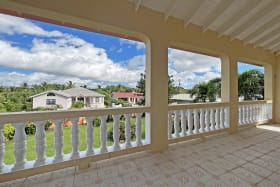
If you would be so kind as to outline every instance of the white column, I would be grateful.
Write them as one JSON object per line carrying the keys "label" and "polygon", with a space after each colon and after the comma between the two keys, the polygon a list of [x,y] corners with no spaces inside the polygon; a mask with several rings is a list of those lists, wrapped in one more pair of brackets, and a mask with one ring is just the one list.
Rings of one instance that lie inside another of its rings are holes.
{"label": "white column", "polygon": [[206,109],[200,109],[200,127],[199,132],[202,133],[204,132],[205,124],[205,114],[204,110]]}
{"label": "white column", "polygon": [[14,125],[15,129],[14,142],[14,153],[16,161],[16,162],[12,170],[13,171],[17,170],[25,168],[24,167],[25,162],[26,144],[26,139],[25,128],[25,124],[23,123],[15,123]]}
{"label": "white column", "polygon": [[55,124],[54,143],[55,150],[55,154],[54,163],[55,163],[59,162],[63,160],[63,155],[62,151],[63,147],[63,133],[62,124],[63,120],[54,120]]}
{"label": "white column", "polygon": [[2,134],[3,126],[5,125],[0,124],[0,172],[2,171],[3,165],[3,160],[5,148],[4,139],[3,132]]}
{"label": "white column", "polygon": [[130,148],[132,146],[131,143],[131,126],[130,122],[131,114],[124,114],[125,118],[125,148]]}
{"label": "white column", "polygon": [[247,113],[245,105],[241,105],[242,109],[243,113],[242,111],[243,115],[242,118],[242,122],[243,126],[245,124],[247,124],[247,117],[246,119]]}
{"label": "white column", "polygon": [[75,159],[80,157],[79,154],[78,150],[79,144],[79,131],[78,124],[79,118],[74,118],[72,119],[71,120],[72,124],[71,131],[71,138],[72,150],[71,159]]}
{"label": "white column", "polygon": [[240,105],[238,108],[238,124],[239,126],[242,125],[242,118],[241,120],[242,116],[242,110]]}
{"label": "white column", "polygon": [[210,112],[208,108],[205,110],[205,130],[206,132],[210,131],[210,127],[209,129],[210,125],[210,116],[209,112]]}
{"label": "white column", "polygon": [[141,121],[142,113],[137,113],[136,116],[136,146],[141,146],[142,144],[141,129]]}
{"label": "white column", "polygon": [[215,118],[216,124],[216,128],[217,130],[220,129],[220,110],[221,109],[217,108],[216,109],[215,116],[216,114]]}
{"label": "white column", "polygon": [[169,111],[168,114],[168,139],[172,139],[172,111]]}
{"label": "white column", "polygon": [[175,113],[174,120],[174,130],[175,134],[174,132],[175,136],[175,137],[179,137],[179,119],[180,121],[179,115],[179,111],[177,110],[173,113]]}
{"label": "white column", "polygon": [[106,123],[107,115],[103,115],[105,116],[100,116],[101,123],[100,130],[100,153],[103,153],[108,152],[106,143],[107,139],[107,125]]}
{"label": "white column", "polygon": [[35,162],[34,166],[38,166],[46,164],[45,163],[45,151],[46,147],[45,142],[45,121],[36,121],[38,122],[34,122],[34,123],[36,127],[35,139],[36,141],[36,150],[37,158]]}
{"label": "white column", "polygon": [[188,112],[188,129],[187,133],[188,135],[192,135],[193,133],[193,111],[191,110],[186,111]]}
{"label": "white column", "polygon": [[245,105],[246,113],[246,124],[249,124],[250,122],[250,109],[249,105]]}
{"label": "white column", "polygon": [[181,132],[181,136],[186,136],[187,132],[186,134],[186,115],[185,110],[181,110],[180,113],[181,111],[181,130],[182,128]]}
{"label": "white column", "polygon": [[94,154],[93,143],[94,145],[94,139],[93,134],[94,136],[94,130],[93,125],[94,117],[88,117],[86,120],[87,124],[86,122],[87,125],[86,130],[87,131],[86,134],[87,150],[86,155],[88,156]]}
{"label": "white column", "polygon": [[229,128],[229,118],[230,110],[229,112],[230,108],[228,107],[226,107],[225,110],[225,127],[228,128]]}
{"label": "white column", "polygon": [[120,150],[120,147],[119,140],[120,135],[119,130],[120,132],[119,125],[119,115],[113,115],[113,142],[114,140],[113,147],[113,151],[117,151]]}

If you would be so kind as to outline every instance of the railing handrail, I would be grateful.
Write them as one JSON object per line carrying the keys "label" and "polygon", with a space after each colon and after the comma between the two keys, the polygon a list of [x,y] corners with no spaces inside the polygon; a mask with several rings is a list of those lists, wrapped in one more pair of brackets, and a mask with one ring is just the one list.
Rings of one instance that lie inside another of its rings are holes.
{"label": "railing handrail", "polygon": [[133,107],[117,108],[95,109],[75,109],[71,110],[55,111],[51,111],[29,112],[20,112],[4,113],[0,113],[0,123],[16,123],[32,121],[42,121],[52,119],[52,120],[68,118],[83,117],[88,117],[101,116],[111,114],[109,115],[120,114],[128,114],[146,112],[150,112],[150,107],[144,107]]}
{"label": "railing handrail", "polygon": [[192,109],[207,108],[224,107],[229,106],[229,103],[227,102],[211,102],[207,103],[203,103],[187,104],[182,104],[170,105],[168,106],[168,110],[179,110]]}
{"label": "railing handrail", "polygon": [[256,100],[254,101],[240,101],[239,100],[238,105],[242,105],[257,104],[261,104],[272,103],[272,100]]}

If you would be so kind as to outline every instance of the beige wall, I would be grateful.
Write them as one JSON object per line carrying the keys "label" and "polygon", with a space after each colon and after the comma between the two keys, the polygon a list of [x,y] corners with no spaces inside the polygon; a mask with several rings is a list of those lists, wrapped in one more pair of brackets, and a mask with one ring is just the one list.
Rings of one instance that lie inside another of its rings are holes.
{"label": "beige wall", "polygon": [[[107,33],[114,33],[124,37],[133,38],[137,38],[145,42],[146,46],[146,75],[147,79],[146,86],[146,101],[148,106],[151,106],[151,138],[153,150],[162,150],[168,146],[167,131],[168,92],[167,85],[168,81],[167,48],[172,47],[218,56],[223,60],[222,87],[223,92],[222,97],[222,101],[229,102],[231,109],[231,128],[232,132],[237,132],[237,98],[237,66],[236,61],[241,60],[248,62],[258,63],[264,65],[270,65],[273,69],[275,61],[275,55],[259,48],[255,48],[250,45],[243,45],[241,41],[235,40],[231,41],[227,36],[218,37],[216,33],[211,31],[203,32],[201,27],[190,25],[184,29],[183,21],[171,18],[166,21],[161,13],[155,12],[142,7],[136,12],[133,4],[126,0],[86,0],[80,1],[77,7],[77,0],[47,0],[38,0],[34,1],[26,0],[19,0],[15,1],[0,1],[0,8],[12,10],[12,13],[27,17],[40,19],[64,25],[73,25],[84,29]],[[272,98],[272,94],[266,92],[269,98]]]}
{"label": "beige wall", "polygon": [[43,107],[48,107],[50,106],[46,105],[46,100],[49,99],[56,99],[56,105],[60,105],[64,108],[62,109],[67,109],[71,107],[72,102],[71,98],[67,98],[62,96],[57,95],[55,96],[47,96],[47,94],[44,94],[33,98],[33,110],[34,108]]}

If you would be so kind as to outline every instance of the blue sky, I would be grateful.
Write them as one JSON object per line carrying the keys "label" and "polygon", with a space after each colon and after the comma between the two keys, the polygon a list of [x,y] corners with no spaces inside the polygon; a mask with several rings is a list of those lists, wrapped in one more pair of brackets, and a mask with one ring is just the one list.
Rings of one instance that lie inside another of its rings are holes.
{"label": "blue sky", "polygon": [[[140,74],[145,72],[145,47],[144,43],[129,40],[101,34],[84,31],[77,29],[64,27],[32,20],[25,19],[7,15],[0,14],[0,84],[4,86],[19,86],[26,81],[30,85],[39,84],[45,81],[49,83],[65,83],[71,80],[77,85],[86,85],[92,89],[98,85],[104,86],[112,84],[123,84],[134,88],[140,77]],[[174,82],[186,88],[190,88],[199,82],[206,81],[221,76],[221,68],[220,59],[216,58],[173,49],[168,49],[168,62],[169,74],[173,76]],[[250,66],[245,65],[241,67],[241,71],[250,68]]]}

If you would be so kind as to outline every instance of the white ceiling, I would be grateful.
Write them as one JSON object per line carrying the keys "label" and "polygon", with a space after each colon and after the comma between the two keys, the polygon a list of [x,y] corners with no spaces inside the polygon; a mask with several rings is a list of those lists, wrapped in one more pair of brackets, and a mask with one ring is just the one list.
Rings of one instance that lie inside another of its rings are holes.
{"label": "white ceiling", "polygon": [[255,47],[260,47],[278,55],[280,54],[280,0],[128,0],[135,5],[135,11],[141,11],[141,6],[163,13],[163,19],[167,21],[171,16],[182,20],[182,24],[186,29],[190,23],[201,26],[204,32],[208,30],[216,31],[220,37],[223,36],[229,36],[233,40],[238,39],[243,41],[244,45],[251,44]]}

